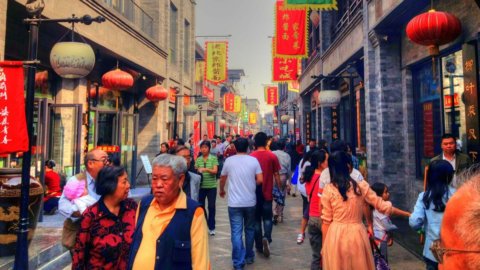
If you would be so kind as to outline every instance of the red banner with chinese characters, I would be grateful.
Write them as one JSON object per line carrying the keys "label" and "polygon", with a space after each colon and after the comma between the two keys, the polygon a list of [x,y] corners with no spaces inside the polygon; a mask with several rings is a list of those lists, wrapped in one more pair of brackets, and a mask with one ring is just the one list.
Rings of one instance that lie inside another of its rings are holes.
{"label": "red banner with chinese characters", "polygon": [[203,96],[207,97],[210,101],[214,101],[214,90],[211,89],[206,86],[204,86],[203,89]]}
{"label": "red banner with chinese characters", "polygon": [[194,148],[194,158],[197,157],[200,151],[198,144],[200,140],[200,132],[199,121],[194,121],[194,125],[193,138],[192,144]]}
{"label": "red banner with chinese characters", "polygon": [[169,102],[171,103],[175,103],[176,89],[174,88],[170,88],[169,91]]}
{"label": "red banner with chinese characters", "polygon": [[205,80],[212,83],[216,85],[223,82],[227,80],[228,74],[227,64],[228,60],[228,41],[222,41],[220,42],[206,42],[205,45],[206,49],[205,50],[206,65],[205,76]]}
{"label": "red banner with chinese characters", "polygon": [[224,111],[227,112],[234,112],[235,110],[235,95],[232,93],[228,93],[224,94]]}
{"label": "red banner with chinese characters", "polygon": [[434,155],[434,134],[433,111],[433,104],[432,102],[428,102],[423,104],[423,145],[424,143],[423,152],[424,156],[428,158],[432,158]]}
{"label": "red banner with chinese characters", "polygon": [[266,87],[265,88],[265,100],[267,105],[274,105],[274,106],[278,105],[279,99],[278,91],[278,87],[276,86],[268,86]]}
{"label": "red banner with chinese characters", "polygon": [[308,57],[307,26],[307,12],[305,8],[290,10],[285,9],[283,1],[277,1],[275,11],[276,24],[275,27],[275,39],[274,44],[275,44],[273,52],[275,57],[298,57],[296,58]]}
{"label": "red banner with chinese characters", "polygon": [[186,95],[183,97],[183,104],[186,105],[190,105],[190,96]]}
{"label": "red banner with chinese characters", "polygon": [[207,132],[208,138],[213,138],[213,137],[215,134],[215,123],[213,122],[207,122]]}
{"label": "red banner with chinese characters", "polygon": [[28,151],[29,140],[26,123],[24,89],[24,74],[23,63],[18,61],[6,61],[4,62],[0,62],[0,154],[3,154]]}
{"label": "red banner with chinese characters", "polygon": [[[450,95],[445,95],[444,98],[444,107],[447,108],[451,108],[452,104],[452,96]],[[458,106],[459,104],[459,97],[457,93],[454,93],[454,106]]]}
{"label": "red banner with chinese characters", "polygon": [[273,77],[272,81],[275,82],[286,82],[295,81],[297,80],[298,60],[299,59],[293,58],[273,57]]}

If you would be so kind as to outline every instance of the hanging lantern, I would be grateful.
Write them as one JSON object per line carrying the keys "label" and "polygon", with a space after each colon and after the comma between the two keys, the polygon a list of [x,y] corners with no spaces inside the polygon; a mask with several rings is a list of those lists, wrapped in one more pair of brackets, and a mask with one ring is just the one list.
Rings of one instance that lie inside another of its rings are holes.
{"label": "hanging lantern", "polygon": [[103,86],[109,89],[116,90],[124,90],[132,87],[134,82],[132,75],[128,73],[121,70],[118,67],[114,70],[110,71],[106,73],[102,76],[102,82]]}
{"label": "hanging lantern", "polygon": [[50,63],[53,69],[60,77],[70,79],[82,78],[88,75],[94,67],[95,61],[95,55],[93,50],[89,44],[78,42],[59,42],[54,45],[50,53]]}
{"label": "hanging lantern", "polygon": [[289,119],[290,121],[290,116],[288,115],[284,115],[282,116],[281,117],[281,122],[285,124],[288,123]]}
{"label": "hanging lantern", "polygon": [[146,98],[151,101],[154,102],[156,102],[164,100],[168,97],[168,91],[166,88],[159,84],[156,84],[156,85],[149,88],[147,90],[145,93]]}
{"label": "hanging lantern", "polygon": [[206,117],[206,122],[214,122],[214,116],[212,115]]}
{"label": "hanging lantern", "polygon": [[[101,97],[105,96],[110,90],[104,87],[99,87],[98,92],[98,96]],[[89,91],[89,97],[93,99],[94,98],[96,98],[96,89],[95,87],[91,87]]]}
{"label": "hanging lantern", "polygon": [[319,94],[319,106],[322,107],[336,107],[339,103],[341,99],[341,95],[340,91],[336,90],[321,90]]}
{"label": "hanging lantern", "polygon": [[421,45],[428,46],[430,55],[435,56],[439,54],[439,46],[453,41],[461,34],[462,28],[460,20],[452,14],[431,9],[427,12],[419,15],[415,17],[407,24],[406,31],[408,38],[413,42]]}
{"label": "hanging lantern", "polygon": [[185,105],[183,108],[184,115],[189,116],[194,116],[197,112],[197,105],[193,104],[189,104],[191,105]]}
{"label": "hanging lantern", "polygon": [[219,124],[221,128],[225,128],[226,126],[226,121],[224,119],[220,119]]}
{"label": "hanging lantern", "polygon": [[35,88],[40,88],[42,89],[48,85],[48,72],[49,71],[46,70],[42,71],[36,72],[35,77]]}

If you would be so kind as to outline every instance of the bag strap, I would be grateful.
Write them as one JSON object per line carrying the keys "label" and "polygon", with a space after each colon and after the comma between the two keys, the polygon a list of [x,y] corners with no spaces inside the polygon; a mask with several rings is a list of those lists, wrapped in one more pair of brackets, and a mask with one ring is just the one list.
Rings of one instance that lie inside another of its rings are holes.
{"label": "bag strap", "polygon": [[370,243],[372,250],[373,253],[377,252],[383,259],[383,256],[380,251],[380,250],[372,237],[369,237]]}
{"label": "bag strap", "polygon": [[320,177],[319,175],[317,178],[316,176],[316,179],[311,191],[309,195],[309,202],[311,202],[311,200],[316,184],[317,184]]}

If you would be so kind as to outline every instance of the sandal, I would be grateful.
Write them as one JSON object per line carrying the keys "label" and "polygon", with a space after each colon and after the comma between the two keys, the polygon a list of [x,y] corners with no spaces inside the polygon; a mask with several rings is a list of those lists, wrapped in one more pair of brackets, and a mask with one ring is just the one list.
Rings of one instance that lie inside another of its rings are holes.
{"label": "sandal", "polygon": [[298,234],[297,239],[297,244],[299,244],[299,245],[303,243],[304,241],[304,239],[305,235],[303,234]]}

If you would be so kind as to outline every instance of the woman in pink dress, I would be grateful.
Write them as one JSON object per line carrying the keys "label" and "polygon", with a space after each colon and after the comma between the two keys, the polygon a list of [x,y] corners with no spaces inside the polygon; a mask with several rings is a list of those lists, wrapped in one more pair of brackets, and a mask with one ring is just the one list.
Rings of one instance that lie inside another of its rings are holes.
{"label": "woman in pink dress", "polygon": [[398,209],[392,206],[391,202],[387,202],[378,197],[366,181],[355,182],[350,176],[350,172],[351,168],[347,165],[348,161],[351,157],[345,152],[338,151],[329,156],[329,168],[331,176],[331,183],[326,186],[321,199],[322,207],[322,223],[323,247],[322,249],[323,269],[328,270],[373,270],[375,267],[370,243],[368,238],[366,229],[362,222],[363,208],[365,202],[371,205],[380,212],[389,215],[393,214],[408,217],[409,213]]}

